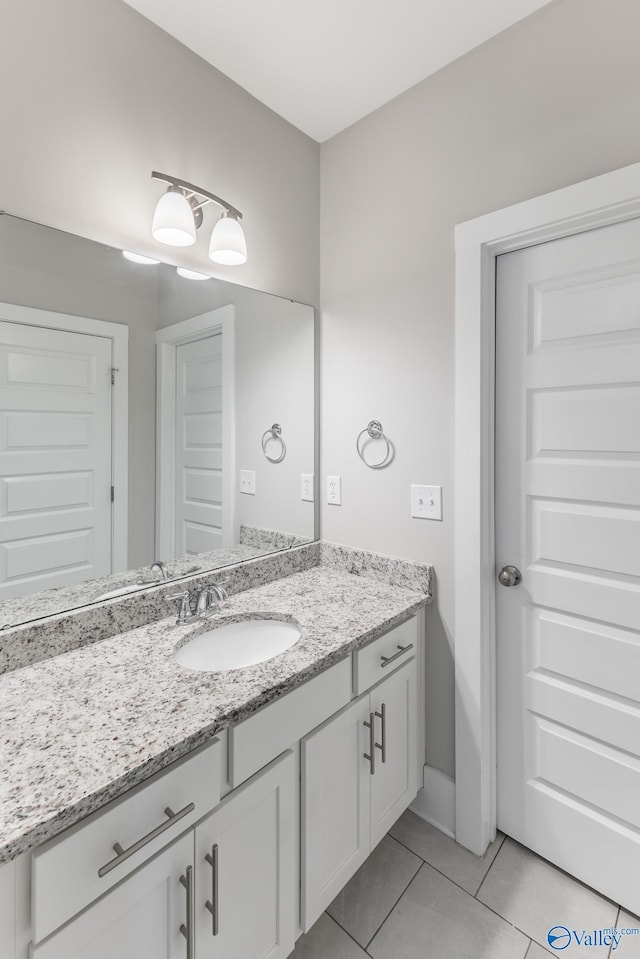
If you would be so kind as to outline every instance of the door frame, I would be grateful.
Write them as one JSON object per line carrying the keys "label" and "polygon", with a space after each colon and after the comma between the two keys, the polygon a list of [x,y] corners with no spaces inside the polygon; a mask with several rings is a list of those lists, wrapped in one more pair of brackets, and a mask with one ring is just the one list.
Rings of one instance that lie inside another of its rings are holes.
{"label": "door frame", "polygon": [[229,510],[223,509],[223,543],[230,546],[235,540],[235,483],[235,306],[227,305],[171,325],[156,332],[157,390],[156,419],[156,526],[155,535],[156,557],[165,561],[175,556],[175,456],[176,352],[178,347],[216,334],[222,334],[222,391],[223,413],[222,437],[223,451],[227,450],[228,469],[223,468],[222,488],[223,504],[229,503]]}
{"label": "door frame", "polygon": [[496,257],[503,253],[640,216],[640,162],[457,225],[455,229],[456,278],[455,295],[455,452],[454,497],[455,516],[454,553],[455,689],[456,841],[480,856],[496,835],[496,674],[494,497],[495,294]]}
{"label": "door frame", "polygon": [[2,320],[18,324],[52,329],[65,332],[93,335],[111,340],[112,383],[111,398],[111,483],[115,492],[112,507],[111,565],[113,573],[128,570],[128,355],[129,329],[128,325],[13,304],[1,303]]}

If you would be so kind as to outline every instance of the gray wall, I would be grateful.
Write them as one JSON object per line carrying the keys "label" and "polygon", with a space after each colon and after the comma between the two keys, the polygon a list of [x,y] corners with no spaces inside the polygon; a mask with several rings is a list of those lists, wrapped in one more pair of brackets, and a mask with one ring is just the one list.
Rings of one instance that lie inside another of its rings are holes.
{"label": "gray wall", "polygon": [[119,0],[2,0],[0,39],[0,115],[2,122],[2,149],[0,153],[0,209],[86,237],[148,253],[162,249],[162,257],[214,273],[207,255],[208,236],[216,215],[208,211],[197,244],[184,252],[157,245],[150,237],[151,216],[163,186],[150,180],[152,168],[178,176],[224,197],[243,211],[249,254],[248,264],[238,268],[216,267],[215,274],[246,285],[314,304],[318,303],[318,258],[319,146]]}
{"label": "gray wall", "polygon": [[[437,578],[437,608],[430,611],[427,662],[427,762],[452,775],[454,767],[453,604],[453,426],[454,224],[640,159],[640,4],[634,0],[559,0],[433,76],[321,147],[322,450],[324,474],[343,474],[343,507],[323,507],[323,536],[327,539],[435,563]],[[379,418],[398,449],[395,464],[383,472],[363,468],[353,449],[357,432],[372,418]],[[409,484],[415,482],[444,486],[444,522],[440,523],[409,518]]]}

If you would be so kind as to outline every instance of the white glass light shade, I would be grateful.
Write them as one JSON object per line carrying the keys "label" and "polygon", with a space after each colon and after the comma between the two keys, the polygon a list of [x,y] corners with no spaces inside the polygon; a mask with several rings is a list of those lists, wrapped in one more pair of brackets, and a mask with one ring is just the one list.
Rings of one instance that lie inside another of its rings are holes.
{"label": "white glass light shade", "polygon": [[209,275],[183,267],[177,267],[177,272],[179,276],[186,279],[199,281],[203,280],[207,280],[211,278]]}
{"label": "white glass light shade", "polygon": [[209,250],[209,256],[212,261],[224,265],[239,265],[247,262],[247,250],[245,237],[241,226],[238,220],[231,216],[223,215],[216,223],[212,232]]}
{"label": "white glass light shade", "polygon": [[174,246],[188,246],[196,242],[196,230],[193,212],[189,203],[185,196],[179,192],[170,190],[158,200],[154,214],[152,225],[152,235],[157,241]]}
{"label": "white glass light shade", "polygon": [[160,263],[160,261],[156,259],[140,254],[133,252],[134,251],[123,250],[122,253],[123,257],[132,262],[143,265],[156,265]]}

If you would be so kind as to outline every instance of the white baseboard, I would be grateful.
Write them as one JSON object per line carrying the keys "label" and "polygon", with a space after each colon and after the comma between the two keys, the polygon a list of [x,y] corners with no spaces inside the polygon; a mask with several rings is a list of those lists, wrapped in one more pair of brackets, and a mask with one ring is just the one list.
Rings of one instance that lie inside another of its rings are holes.
{"label": "white baseboard", "polygon": [[440,771],[426,764],[423,771],[423,787],[418,793],[410,808],[415,814],[447,835],[455,840],[455,781]]}

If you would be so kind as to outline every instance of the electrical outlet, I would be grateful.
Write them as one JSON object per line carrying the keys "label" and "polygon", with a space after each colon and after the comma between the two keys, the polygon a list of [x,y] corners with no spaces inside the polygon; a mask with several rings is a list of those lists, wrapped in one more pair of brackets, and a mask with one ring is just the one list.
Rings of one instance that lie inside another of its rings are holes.
{"label": "electrical outlet", "polygon": [[327,476],[326,480],[327,482],[327,503],[331,505],[341,505],[341,476]]}
{"label": "electrical outlet", "polygon": [[301,501],[314,502],[314,474],[301,474]]}
{"label": "electrical outlet", "polygon": [[256,478],[256,474],[254,470],[240,469],[240,493],[255,495]]}
{"label": "electrical outlet", "polygon": [[437,520],[442,520],[442,486],[433,486],[411,485],[411,517]]}

